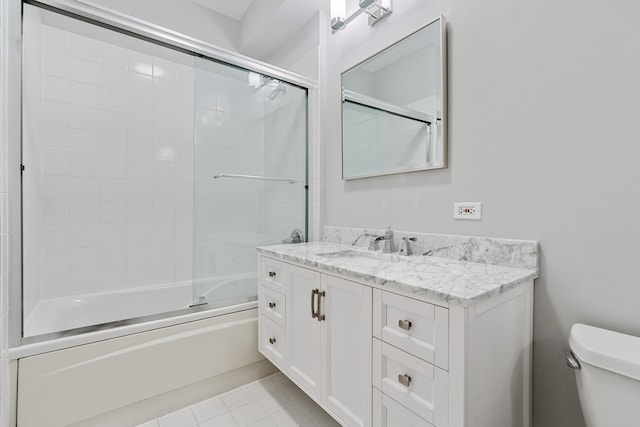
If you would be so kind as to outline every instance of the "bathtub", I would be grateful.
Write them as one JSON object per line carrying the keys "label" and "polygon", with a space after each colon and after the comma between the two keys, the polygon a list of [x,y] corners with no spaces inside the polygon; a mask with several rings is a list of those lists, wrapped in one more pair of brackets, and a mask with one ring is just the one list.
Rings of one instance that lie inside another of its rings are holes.
{"label": "bathtub", "polygon": [[[18,426],[120,426],[135,425],[271,374],[277,370],[257,352],[258,327],[257,301],[250,301],[218,308],[190,311],[180,315],[140,322],[30,343],[10,350],[8,356],[18,362]],[[42,316],[55,312],[53,308],[76,309],[75,314],[96,316],[94,321],[101,319],[107,309],[99,304],[118,297],[112,294],[81,298],[85,304],[57,301],[47,310],[39,310]],[[147,301],[143,292],[128,291],[119,295],[119,302],[124,295],[130,298],[118,308],[123,316],[130,316],[129,308],[139,309],[139,303]],[[72,315],[58,318],[62,325],[74,327]],[[228,279],[215,282],[219,284],[246,286],[246,280],[241,283]],[[170,298],[172,290],[167,288],[159,292]],[[192,288],[173,286],[183,290]]]}
{"label": "bathtub", "polygon": [[[45,300],[38,303],[32,310],[24,324],[24,337],[30,337],[121,321],[134,322],[138,319],[156,315],[165,316],[173,312],[186,309],[193,305],[194,286],[191,280],[179,283],[137,288]],[[257,273],[244,273],[196,281],[196,295],[202,296],[195,304],[207,301],[214,302],[216,307],[232,305],[249,300],[244,295],[257,295]]]}

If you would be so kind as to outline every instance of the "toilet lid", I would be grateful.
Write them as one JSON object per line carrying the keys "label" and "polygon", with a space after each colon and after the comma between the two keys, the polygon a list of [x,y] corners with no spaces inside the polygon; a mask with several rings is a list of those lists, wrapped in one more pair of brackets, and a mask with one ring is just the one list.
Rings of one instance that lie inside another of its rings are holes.
{"label": "toilet lid", "polygon": [[626,376],[640,381],[640,337],[637,337],[582,324],[574,324],[571,329],[569,343],[572,351],[582,362]]}

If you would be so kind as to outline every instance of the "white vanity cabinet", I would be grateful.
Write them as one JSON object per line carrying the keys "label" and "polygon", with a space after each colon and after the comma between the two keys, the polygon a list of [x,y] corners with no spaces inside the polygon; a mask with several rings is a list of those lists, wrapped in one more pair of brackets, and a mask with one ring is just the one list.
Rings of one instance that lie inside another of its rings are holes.
{"label": "white vanity cabinet", "polygon": [[[260,302],[260,312],[259,350],[274,364],[327,410],[348,426],[371,426],[372,407],[371,360],[372,289],[355,282],[323,274],[313,270],[263,257],[261,264],[259,298]],[[272,319],[272,309],[262,300],[273,299],[274,288],[284,291],[276,298],[285,303],[286,323],[284,328],[279,328]]]}
{"label": "white vanity cabinet", "polygon": [[365,427],[527,427],[531,425],[530,414],[533,279],[529,278],[499,293],[465,304],[453,304],[398,289],[391,292],[377,283],[312,266],[277,259],[260,254],[259,289],[260,311],[259,351],[343,425]]}

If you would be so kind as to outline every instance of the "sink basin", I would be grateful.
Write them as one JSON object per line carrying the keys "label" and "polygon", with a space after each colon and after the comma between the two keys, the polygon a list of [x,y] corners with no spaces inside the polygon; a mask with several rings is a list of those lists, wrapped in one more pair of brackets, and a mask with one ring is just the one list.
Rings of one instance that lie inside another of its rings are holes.
{"label": "sink basin", "polygon": [[368,253],[357,251],[345,251],[341,251],[322,253],[316,255],[321,256],[338,261],[365,266],[379,265],[380,263],[391,262],[398,262],[399,259],[389,254],[384,254],[372,252],[373,253]]}

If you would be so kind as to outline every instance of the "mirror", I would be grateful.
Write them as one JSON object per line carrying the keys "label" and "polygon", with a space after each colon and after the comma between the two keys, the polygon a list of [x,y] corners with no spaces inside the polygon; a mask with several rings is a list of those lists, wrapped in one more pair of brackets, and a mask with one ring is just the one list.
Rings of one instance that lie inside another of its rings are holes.
{"label": "mirror", "polygon": [[342,124],[343,180],[375,176],[442,168],[446,168],[446,59],[445,20],[442,16],[421,29],[342,73]]}

